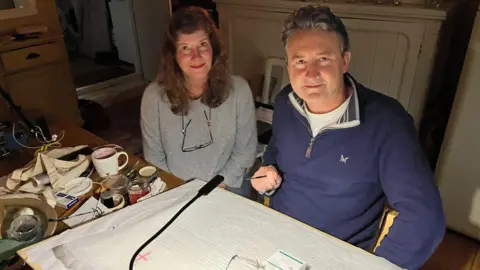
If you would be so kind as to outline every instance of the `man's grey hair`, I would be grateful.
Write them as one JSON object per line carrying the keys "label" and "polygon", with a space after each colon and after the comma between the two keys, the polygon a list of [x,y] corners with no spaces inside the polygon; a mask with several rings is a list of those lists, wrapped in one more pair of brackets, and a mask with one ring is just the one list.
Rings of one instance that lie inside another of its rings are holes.
{"label": "man's grey hair", "polygon": [[285,47],[286,46],[289,38],[297,31],[302,30],[320,30],[332,32],[336,32],[340,40],[340,49],[342,54],[350,49],[348,34],[345,26],[339,17],[338,17],[331,12],[330,8],[321,6],[307,5],[296,10],[285,19],[282,32],[282,41]]}

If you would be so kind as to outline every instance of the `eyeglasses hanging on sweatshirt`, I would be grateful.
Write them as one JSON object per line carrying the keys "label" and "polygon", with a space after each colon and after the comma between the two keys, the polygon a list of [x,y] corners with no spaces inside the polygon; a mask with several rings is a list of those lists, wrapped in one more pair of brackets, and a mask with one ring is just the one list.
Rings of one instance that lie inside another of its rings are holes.
{"label": "eyeglasses hanging on sweatshirt", "polygon": [[183,136],[182,145],[182,152],[190,152],[210,146],[213,142],[213,137],[211,131],[211,108],[209,108],[208,118],[205,109],[204,112],[205,118],[209,133],[210,139],[210,140],[204,143],[197,145],[186,147],[185,146],[185,142],[187,131],[188,128],[192,120],[190,118],[186,125],[184,123],[184,116],[182,113],[182,132]]}

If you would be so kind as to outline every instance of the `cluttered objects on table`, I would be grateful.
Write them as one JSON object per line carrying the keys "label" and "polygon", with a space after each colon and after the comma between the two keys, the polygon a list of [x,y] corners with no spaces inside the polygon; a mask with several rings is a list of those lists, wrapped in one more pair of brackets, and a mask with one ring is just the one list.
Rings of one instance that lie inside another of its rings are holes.
{"label": "cluttered objects on table", "polygon": [[[164,190],[166,185],[158,176],[161,171],[152,166],[140,166],[138,160],[134,166],[128,167],[128,156],[119,145],[106,145],[100,147],[94,148],[90,154],[92,162],[90,168],[95,171],[97,177],[96,181],[89,180],[93,172],[89,172],[84,181],[79,181],[78,186],[89,187],[92,192],[92,196],[83,199],[81,207],[77,207],[76,211],[72,212],[62,219],[68,226],[73,227],[90,220],[122,208],[128,205],[136,203],[142,199],[156,195],[160,193]],[[73,190],[85,190],[80,187]],[[69,200],[74,201],[77,196]],[[74,180],[78,181],[79,177]],[[91,181],[92,184],[86,183]]]}
{"label": "cluttered objects on table", "polygon": [[86,145],[74,147],[59,148],[40,153],[30,162],[22,168],[18,168],[8,175],[0,178],[0,224],[1,228],[0,241],[0,262],[14,254],[19,249],[39,241],[54,234],[57,227],[57,223],[61,221],[70,227],[74,227],[132,204],[140,202],[162,192],[166,186],[159,176],[160,170],[152,166],[140,166],[139,161],[134,166],[128,167],[128,156],[120,146],[110,145],[93,148]]}
{"label": "cluttered objects on table", "polygon": [[0,197],[0,262],[6,260],[15,254],[16,251],[26,246],[33,244],[46,238],[54,234],[57,227],[57,223],[48,222],[48,219],[57,219],[57,213],[41,196],[34,194],[9,194]]}

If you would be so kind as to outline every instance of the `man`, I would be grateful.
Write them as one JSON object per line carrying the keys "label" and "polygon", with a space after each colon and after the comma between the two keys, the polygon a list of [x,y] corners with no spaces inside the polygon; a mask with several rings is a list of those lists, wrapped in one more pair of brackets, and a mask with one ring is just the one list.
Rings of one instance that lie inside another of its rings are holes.
{"label": "man", "polygon": [[273,121],[273,135],[264,156],[264,165],[253,175],[267,177],[252,180],[252,186],[259,192],[271,196],[271,207],[294,218],[359,247],[370,251],[374,246],[382,213],[387,203],[399,213],[388,233],[376,251],[376,255],[383,257],[400,266],[409,269],[419,268],[431,255],[442,239],[445,231],[445,222],[441,201],[433,176],[420,147],[412,118],[396,100],[366,88],[354,80],[347,72],[351,56],[347,31],[341,20],[325,7],[306,6],[297,10],[286,19],[282,36],[286,51],[291,85],[282,90],[276,99]]}

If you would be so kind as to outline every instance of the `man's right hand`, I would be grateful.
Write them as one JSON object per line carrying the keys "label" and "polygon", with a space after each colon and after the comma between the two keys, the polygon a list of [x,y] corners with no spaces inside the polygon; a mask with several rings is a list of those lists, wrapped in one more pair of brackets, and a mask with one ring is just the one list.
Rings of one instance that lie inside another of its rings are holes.
{"label": "man's right hand", "polygon": [[[267,191],[277,189],[280,185],[282,181],[282,179],[275,167],[271,165],[268,166],[260,167],[252,177],[251,183],[252,187],[260,193],[264,193]],[[254,178],[260,176],[266,176],[262,178],[254,179]]]}

